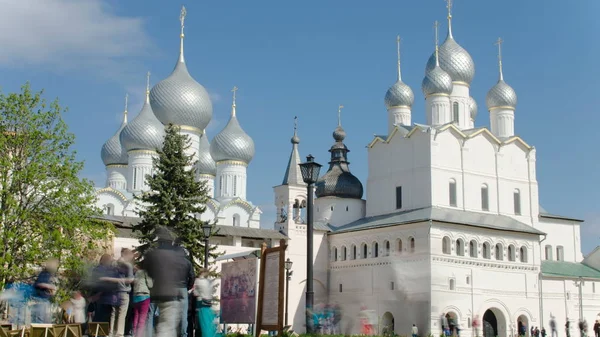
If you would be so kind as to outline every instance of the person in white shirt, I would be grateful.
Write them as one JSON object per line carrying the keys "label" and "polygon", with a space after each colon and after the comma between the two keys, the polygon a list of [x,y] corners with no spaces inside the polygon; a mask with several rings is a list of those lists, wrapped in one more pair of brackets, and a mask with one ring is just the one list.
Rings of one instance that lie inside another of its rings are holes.
{"label": "person in white shirt", "polygon": [[412,330],[412,337],[417,337],[418,335],[418,329],[416,325],[414,324],[413,323]]}
{"label": "person in white shirt", "polygon": [[200,273],[194,284],[193,292],[196,298],[196,303],[199,326],[201,327],[202,337],[215,337],[216,333],[216,327],[214,323],[215,316],[212,308],[213,290],[212,281],[208,279],[208,271],[204,268]]}

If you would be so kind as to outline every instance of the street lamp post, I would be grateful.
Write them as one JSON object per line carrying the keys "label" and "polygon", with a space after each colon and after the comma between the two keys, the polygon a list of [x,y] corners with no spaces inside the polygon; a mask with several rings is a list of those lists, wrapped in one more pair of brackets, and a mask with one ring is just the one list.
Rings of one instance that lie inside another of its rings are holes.
{"label": "street lamp post", "polygon": [[317,181],[319,176],[319,172],[322,165],[314,162],[314,157],[308,154],[306,163],[299,164],[303,180],[307,185],[307,250],[306,301],[306,325],[307,333],[313,333],[313,323],[312,316],[314,299],[313,282],[313,203],[314,185]]}
{"label": "street lamp post", "polygon": [[285,326],[288,326],[289,300],[289,282],[293,273],[293,271],[291,270],[293,262],[288,258],[285,262],[286,278],[286,290],[285,317]]}
{"label": "street lamp post", "polygon": [[212,226],[207,222],[202,225],[202,228],[204,236],[204,243],[205,247],[204,256],[204,268],[208,270],[209,254],[209,238],[211,234]]}

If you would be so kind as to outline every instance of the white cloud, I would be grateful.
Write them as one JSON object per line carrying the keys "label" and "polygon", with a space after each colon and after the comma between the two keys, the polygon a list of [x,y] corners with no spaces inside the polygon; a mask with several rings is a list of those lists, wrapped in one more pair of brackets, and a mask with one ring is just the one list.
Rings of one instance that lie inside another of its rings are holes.
{"label": "white cloud", "polygon": [[0,66],[17,67],[25,67],[38,66],[56,71],[75,70],[86,70],[95,72],[104,76],[116,76],[126,70],[128,58],[148,53],[152,44],[143,27],[143,20],[138,17],[127,17],[117,15],[111,6],[102,0],[0,0],[0,47]]}

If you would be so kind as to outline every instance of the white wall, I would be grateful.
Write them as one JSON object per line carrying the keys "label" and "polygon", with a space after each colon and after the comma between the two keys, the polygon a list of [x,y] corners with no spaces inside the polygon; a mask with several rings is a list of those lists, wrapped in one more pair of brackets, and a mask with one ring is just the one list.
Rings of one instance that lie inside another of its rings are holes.
{"label": "white wall", "polygon": [[361,199],[330,197],[320,197],[315,200],[315,212],[314,217],[316,221],[321,221],[327,223],[333,224],[337,227],[341,226],[362,218],[365,217],[366,201]]}
{"label": "white wall", "polygon": [[564,261],[573,262],[579,262],[583,260],[580,242],[580,222],[555,219],[541,218],[536,227],[543,232],[548,233],[546,239],[542,243],[542,254],[544,254],[546,245],[552,247],[552,260],[557,261],[557,246],[563,246]]}

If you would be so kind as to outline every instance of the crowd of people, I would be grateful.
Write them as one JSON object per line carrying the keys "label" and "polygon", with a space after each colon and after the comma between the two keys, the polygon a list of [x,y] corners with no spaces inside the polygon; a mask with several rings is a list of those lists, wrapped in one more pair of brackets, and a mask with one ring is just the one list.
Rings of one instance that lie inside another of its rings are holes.
{"label": "crowd of people", "polygon": [[[136,256],[134,251],[126,248],[122,249],[120,258],[115,261],[111,255],[106,254],[101,257],[98,265],[94,267],[90,277],[82,286],[82,290],[73,292],[70,300],[61,304],[63,323],[81,324],[85,335],[88,323],[108,323],[110,337],[134,336],[139,337],[214,337],[216,333],[215,315],[212,308],[213,284],[208,278],[208,270],[201,270],[198,277],[195,276],[193,264],[187,252],[174,238],[167,228],[160,228],[156,231],[158,239],[156,246],[142,257]],[[52,258],[45,265],[33,285],[31,323],[57,323],[52,314],[51,305],[57,290],[57,279],[58,261]]]}

